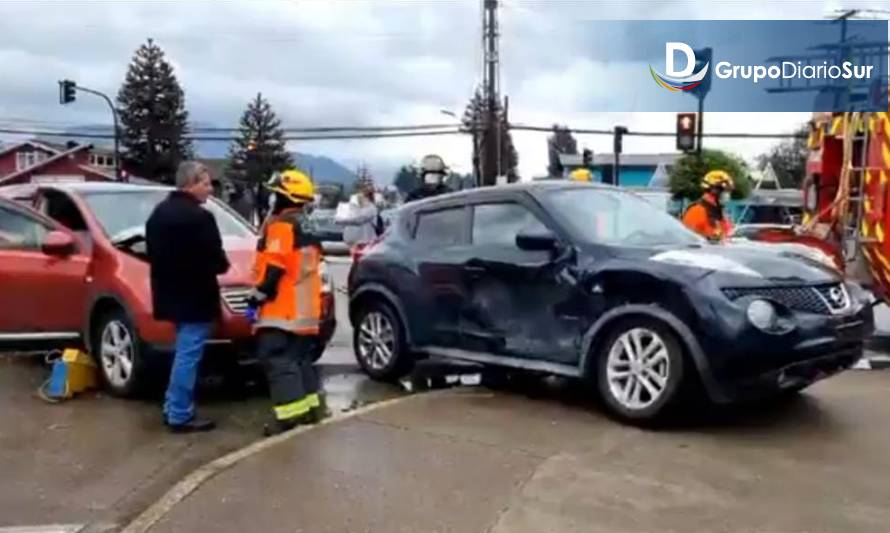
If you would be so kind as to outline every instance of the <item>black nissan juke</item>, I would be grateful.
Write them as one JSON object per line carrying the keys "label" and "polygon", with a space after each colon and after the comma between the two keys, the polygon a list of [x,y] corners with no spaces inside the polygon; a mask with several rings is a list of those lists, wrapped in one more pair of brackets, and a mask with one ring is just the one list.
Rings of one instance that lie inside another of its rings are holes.
{"label": "black nissan juke", "polygon": [[844,279],[818,251],[802,253],[768,245],[710,244],[640,198],[618,188],[560,181],[500,186],[445,195],[401,207],[386,233],[354,262],[349,278],[350,318],[354,327],[354,350],[361,367],[374,379],[394,379],[408,372],[417,358],[430,355],[580,378],[590,378],[610,410],[625,420],[648,421],[667,412],[690,384],[699,383],[710,399],[719,403],[801,390],[818,380],[848,368],[862,355],[864,340],[873,331],[872,294]]}

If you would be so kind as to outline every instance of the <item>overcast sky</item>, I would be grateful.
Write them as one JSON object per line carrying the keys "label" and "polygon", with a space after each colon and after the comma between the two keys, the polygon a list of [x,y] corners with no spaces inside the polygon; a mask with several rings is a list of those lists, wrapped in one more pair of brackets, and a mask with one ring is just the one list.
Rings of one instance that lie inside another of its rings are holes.
{"label": "overcast sky", "polygon": [[[198,2],[0,2],[0,126],[46,127],[107,122],[105,103],[84,96],[65,108],[58,105],[57,80],[67,77],[115,96],[133,51],[150,36],[164,49],[184,89],[193,122],[233,127],[247,101],[259,90],[268,97],[285,124],[292,127],[336,125],[377,125],[449,122],[442,109],[460,114],[481,77],[481,0],[417,0],[219,1]],[[770,2],[733,1],[715,2],[622,1],[614,2],[501,0],[501,90],[510,97],[511,122],[546,125],[558,122],[581,128],[611,128],[618,123],[639,130],[673,131],[673,113],[600,113],[586,105],[592,94],[618,89],[607,84],[610,69],[621,68],[621,62],[609,62],[615,51],[592,49],[583,21],[593,19],[692,19],[821,18],[844,6],[883,8],[887,2],[859,0],[852,4],[834,0]],[[307,142],[291,147],[299,151],[327,155],[351,165],[364,160],[381,174],[430,152],[440,152],[457,170],[469,170],[469,140],[460,136],[405,139]],[[805,113],[766,114],[714,113],[706,115],[706,131],[786,132],[809,118]],[[526,178],[546,172],[546,134],[515,132],[514,137],[520,156],[520,173]],[[673,152],[674,139],[630,139],[624,143],[627,153]],[[708,145],[732,149],[751,159],[774,141],[712,141]],[[611,137],[578,136],[579,143],[600,152],[611,152]]]}

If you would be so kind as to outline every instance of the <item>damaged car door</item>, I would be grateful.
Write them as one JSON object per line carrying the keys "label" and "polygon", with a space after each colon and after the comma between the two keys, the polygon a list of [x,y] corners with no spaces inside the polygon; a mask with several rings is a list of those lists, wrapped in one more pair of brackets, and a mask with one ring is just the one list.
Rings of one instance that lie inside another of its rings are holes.
{"label": "damaged car door", "polygon": [[464,269],[467,296],[461,318],[461,345],[462,349],[520,358],[544,360],[561,363],[577,362],[582,323],[578,304],[578,291],[570,276],[565,276],[567,247],[562,245],[554,232],[526,205],[517,201],[499,202],[472,205],[472,254]]}
{"label": "damaged car door", "polygon": [[464,304],[465,295],[462,277],[464,265],[471,250],[468,240],[467,208],[463,206],[430,209],[419,213],[414,234],[414,253],[417,261],[422,290],[413,296],[422,302],[422,308],[430,310],[429,319],[424,325],[424,336],[430,343],[444,346],[452,346],[458,343],[459,314]]}

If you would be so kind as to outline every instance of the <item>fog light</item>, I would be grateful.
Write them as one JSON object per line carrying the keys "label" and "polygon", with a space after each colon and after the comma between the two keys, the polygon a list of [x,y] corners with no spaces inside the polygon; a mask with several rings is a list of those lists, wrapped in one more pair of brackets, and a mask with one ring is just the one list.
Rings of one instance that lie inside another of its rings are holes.
{"label": "fog light", "polygon": [[777,324],[778,316],[775,308],[770,302],[763,300],[755,300],[749,304],[747,311],[747,316],[752,325],[764,331],[775,329]]}

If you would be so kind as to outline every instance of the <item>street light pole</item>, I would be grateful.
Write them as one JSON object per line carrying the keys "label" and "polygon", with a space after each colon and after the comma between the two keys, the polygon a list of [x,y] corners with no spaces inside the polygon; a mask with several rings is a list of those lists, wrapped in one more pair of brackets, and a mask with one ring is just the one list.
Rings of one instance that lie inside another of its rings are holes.
{"label": "street light pole", "polygon": [[112,113],[114,126],[114,147],[115,169],[115,176],[117,181],[122,181],[121,164],[119,149],[119,125],[117,112],[110,98],[102,92],[84,87],[79,85],[75,85],[76,89],[80,91],[98,96],[105,100],[109,107]]}

